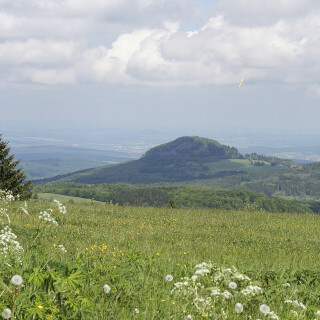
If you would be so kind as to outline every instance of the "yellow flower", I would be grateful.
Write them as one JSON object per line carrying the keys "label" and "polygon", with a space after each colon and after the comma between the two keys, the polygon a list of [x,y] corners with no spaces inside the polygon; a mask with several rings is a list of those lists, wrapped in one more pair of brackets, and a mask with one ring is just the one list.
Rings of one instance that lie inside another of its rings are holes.
{"label": "yellow flower", "polygon": [[161,254],[157,252],[157,254],[155,255],[159,256]]}
{"label": "yellow flower", "polygon": [[39,305],[38,306],[38,307],[40,310],[43,309],[43,306]]}

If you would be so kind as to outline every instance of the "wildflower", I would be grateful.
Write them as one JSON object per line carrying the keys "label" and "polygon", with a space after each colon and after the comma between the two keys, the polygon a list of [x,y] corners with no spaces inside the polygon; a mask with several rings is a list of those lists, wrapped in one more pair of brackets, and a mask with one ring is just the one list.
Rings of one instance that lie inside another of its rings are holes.
{"label": "wildflower", "polygon": [[215,288],[217,289],[213,289],[211,292],[211,295],[216,297],[220,296],[221,293],[219,288]]}
{"label": "wildflower", "polygon": [[320,316],[320,310],[318,310],[314,313],[316,316]]}
{"label": "wildflower", "polygon": [[167,275],[165,278],[165,279],[167,282],[171,282],[173,280],[173,276],[171,275]]}
{"label": "wildflower", "polygon": [[287,300],[283,303],[288,303],[292,304],[297,307],[300,307],[305,310],[306,308],[306,306],[302,303],[296,300],[292,301],[293,300]]}
{"label": "wildflower", "polygon": [[21,286],[21,285],[23,282],[23,280],[21,276],[19,275],[14,275],[11,279],[11,283],[16,286]]}
{"label": "wildflower", "polygon": [[237,284],[234,282],[230,282],[228,286],[230,287],[228,288],[235,289],[237,288]]}
{"label": "wildflower", "polygon": [[240,303],[236,303],[235,308],[236,313],[242,313],[243,311],[243,305]]}
{"label": "wildflower", "polygon": [[221,295],[227,299],[231,299],[233,295],[228,291],[226,289]]}
{"label": "wildflower", "polygon": [[66,214],[66,207],[62,205],[63,204],[58,201],[58,200],[54,200],[55,203],[57,204],[59,212],[63,214]]}
{"label": "wildflower", "polygon": [[192,315],[190,313],[187,317],[187,319],[192,319]]}
{"label": "wildflower", "polygon": [[[42,212],[40,212],[39,216],[39,220],[43,219],[45,221],[51,223],[56,226],[58,225],[57,221],[52,217],[51,217],[50,213],[49,213],[46,211]],[[53,211],[49,209],[48,211]]]}
{"label": "wildflower", "polygon": [[110,286],[106,284],[103,286],[104,293],[105,292],[107,294],[109,294],[111,290]]}
{"label": "wildflower", "polygon": [[39,305],[38,306],[38,307],[40,310],[43,309],[43,306]]}
{"label": "wildflower", "polygon": [[140,312],[138,308],[136,307],[134,310],[135,315],[136,314],[139,314]]}
{"label": "wildflower", "polygon": [[67,253],[67,251],[63,245],[58,245],[58,247],[62,252]]}
{"label": "wildflower", "polygon": [[292,310],[291,309],[290,313],[297,317],[298,317],[298,313],[296,311]]}
{"label": "wildflower", "polygon": [[10,319],[11,315],[11,310],[7,308],[5,309],[4,310],[2,314],[2,317],[5,319]]}
{"label": "wildflower", "polygon": [[262,289],[260,287],[256,286],[249,285],[249,286],[241,291],[242,294],[246,296],[248,295],[253,296],[257,295],[258,294],[262,293]]}
{"label": "wildflower", "polygon": [[260,311],[261,312],[266,315],[266,314],[270,313],[270,307],[265,304],[262,304],[259,309]]}
{"label": "wildflower", "polygon": [[284,287],[290,287],[290,283],[286,283],[281,285]]}
{"label": "wildflower", "polygon": [[204,269],[199,269],[195,271],[195,275],[204,275],[209,273],[211,272],[207,269],[203,268]]}
{"label": "wildflower", "polygon": [[8,225],[1,230],[0,231],[0,255],[3,255],[5,259],[10,253],[14,252],[15,256],[16,255],[19,259],[22,252],[23,252],[23,248],[20,245],[18,241],[16,241],[17,237],[12,231],[12,230]]}

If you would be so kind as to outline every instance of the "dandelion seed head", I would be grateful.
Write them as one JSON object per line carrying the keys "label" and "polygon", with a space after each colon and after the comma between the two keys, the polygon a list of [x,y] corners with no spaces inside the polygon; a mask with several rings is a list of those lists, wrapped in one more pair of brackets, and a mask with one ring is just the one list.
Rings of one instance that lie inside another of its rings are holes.
{"label": "dandelion seed head", "polygon": [[228,284],[229,288],[234,289],[238,288],[237,287],[237,284],[234,282],[229,282],[229,286]]}
{"label": "dandelion seed head", "polygon": [[167,282],[171,282],[173,280],[173,276],[171,275],[166,275],[165,279]]}
{"label": "dandelion seed head", "polygon": [[106,284],[103,286],[104,293],[105,292],[107,294],[109,294],[111,290],[110,286]]}
{"label": "dandelion seed head", "polygon": [[11,315],[11,310],[7,308],[5,309],[4,310],[2,314],[2,317],[5,319],[10,319]]}
{"label": "dandelion seed head", "polygon": [[19,275],[14,275],[11,279],[11,283],[16,286],[21,286],[23,282],[23,280],[21,276]]}
{"label": "dandelion seed head", "polygon": [[266,315],[266,314],[270,313],[270,307],[265,304],[262,304],[259,309],[260,311],[261,312]]}
{"label": "dandelion seed head", "polygon": [[243,305],[240,303],[236,303],[235,308],[236,313],[242,313],[243,311]]}

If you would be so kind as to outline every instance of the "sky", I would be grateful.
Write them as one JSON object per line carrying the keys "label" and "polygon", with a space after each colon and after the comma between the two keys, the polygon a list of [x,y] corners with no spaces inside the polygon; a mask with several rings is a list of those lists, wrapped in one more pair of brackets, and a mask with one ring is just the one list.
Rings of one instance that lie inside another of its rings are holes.
{"label": "sky", "polygon": [[[72,130],[128,130],[134,128],[163,132],[176,129],[181,133],[201,133],[204,129],[225,130],[235,134],[239,132],[277,132],[285,134],[307,134],[320,135],[320,54],[320,1],[313,0],[95,0],[0,0],[0,130],[21,130],[28,129],[44,136],[49,132],[51,138],[68,128]],[[244,78],[240,88],[237,82]]]}

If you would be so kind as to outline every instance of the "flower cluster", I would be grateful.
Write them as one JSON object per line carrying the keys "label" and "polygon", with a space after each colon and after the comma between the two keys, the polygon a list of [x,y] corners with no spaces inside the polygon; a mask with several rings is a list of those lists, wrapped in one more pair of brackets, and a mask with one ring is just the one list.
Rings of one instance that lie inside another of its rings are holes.
{"label": "flower cluster", "polygon": [[62,214],[66,214],[66,207],[62,205],[63,204],[58,201],[58,200],[54,200],[55,203],[57,204],[59,212]]}
{"label": "flower cluster", "polygon": [[51,223],[56,226],[58,225],[57,221],[51,216],[51,213],[54,211],[51,209],[49,209],[47,210],[51,212],[49,213],[49,212],[45,211],[41,212],[40,213],[38,218],[40,219],[38,220],[43,220],[47,222]]}
{"label": "flower cluster", "polygon": [[287,300],[283,302],[286,303],[294,305],[292,306],[303,308],[301,309],[306,310],[306,306],[302,303],[296,300]]}
{"label": "flower cluster", "polygon": [[8,212],[8,209],[4,208],[1,207],[0,210],[0,225],[7,225],[11,223],[9,216],[7,212]]}
{"label": "flower cluster", "polygon": [[196,265],[194,274],[190,277],[183,277],[181,282],[175,282],[171,293],[175,295],[177,300],[181,300],[183,305],[188,305],[189,310],[184,310],[184,313],[196,318],[205,315],[224,314],[229,320],[230,314],[226,314],[225,310],[229,309],[230,304],[234,306],[233,315],[244,312],[262,313],[270,319],[279,319],[275,312],[271,311],[269,306],[257,302],[259,301],[263,302],[263,290],[259,286],[253,285],[252,281],[249,277],[238,272],[236,268],[220,268],[213,264],[204,262]]}
{"label": "flower cluster", "polygon": [[16,241],[17,237],[12,231],[12,230],[8,225],[1,230],[0,231],[0,254],[5,258],[6,258],[11,254],[15,255],[16,257],[20,259],[20,257],[23,251],[23,249],[20,245],[18,241]]}
{"label": "flower cluster", "polygon": [[67,253],[67,251],[65,247],[63,246],[65,245],[58,245],[57,248],[59,248],[63,253]]}

